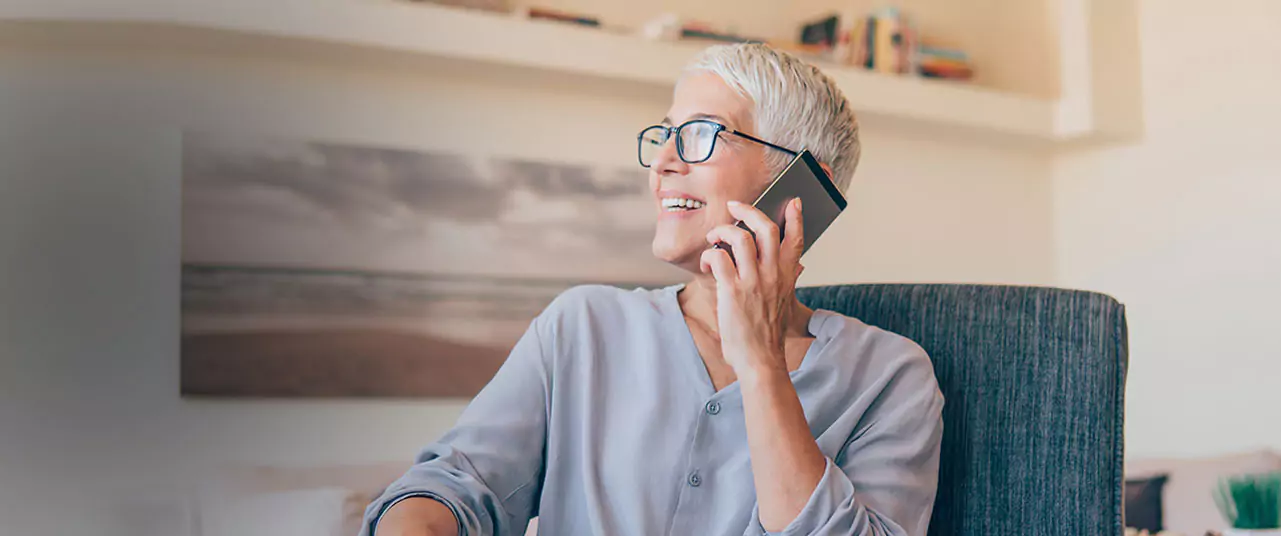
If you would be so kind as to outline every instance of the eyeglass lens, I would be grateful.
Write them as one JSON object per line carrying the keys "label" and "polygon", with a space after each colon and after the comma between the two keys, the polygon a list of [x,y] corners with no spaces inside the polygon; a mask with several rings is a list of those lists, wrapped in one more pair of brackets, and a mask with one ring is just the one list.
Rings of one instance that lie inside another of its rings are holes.
{"label": "eyeglass lens", "polygon": [[[694,121],[683,125],[677,129],[677,139],[680,144],[679,153],[682,160],[688,163],[699,163],[705,161],[710,157],[714,147],[716,134],[719,130],[715,124],[708,122]],[[655,126],[645,129],[638,138],[640,162],[643,166],[648,167],[652,165],[665,144],[670,135],[667,127],[659,126]]]}

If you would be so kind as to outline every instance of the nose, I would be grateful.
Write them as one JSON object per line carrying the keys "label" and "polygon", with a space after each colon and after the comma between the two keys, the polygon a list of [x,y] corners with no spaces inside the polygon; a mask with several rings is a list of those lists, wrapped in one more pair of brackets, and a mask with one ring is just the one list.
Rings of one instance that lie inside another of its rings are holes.
{"label": "nose", "polygon": [[677,147],[677,137],[674,135],[669,137],[661,147],[651,166],[651,170],[658,175],[679,174],[687,174],[689,165],[680,159]]}

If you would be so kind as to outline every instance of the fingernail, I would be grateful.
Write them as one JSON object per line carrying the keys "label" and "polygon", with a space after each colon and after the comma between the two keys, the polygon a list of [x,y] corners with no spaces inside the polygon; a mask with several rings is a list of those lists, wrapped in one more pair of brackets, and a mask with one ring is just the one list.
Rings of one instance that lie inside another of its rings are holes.
{"label": "fingernail", "polygon": [[727,202],[729,205],[738,206],[743,204],[739,201],[731,200]]}
{"label": "fingernail", "polygon": [[802,202],[801,198],[797,197],[796,199],[795,197],[795,206],[799,211],[802,207]]}

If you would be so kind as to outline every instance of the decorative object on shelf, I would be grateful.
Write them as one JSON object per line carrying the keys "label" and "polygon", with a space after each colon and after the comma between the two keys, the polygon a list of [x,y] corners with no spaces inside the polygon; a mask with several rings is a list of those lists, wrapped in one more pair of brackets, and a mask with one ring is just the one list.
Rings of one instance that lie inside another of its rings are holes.
{"label": "decorative object on shelf", "polygon": [[830,55],[834,53],[840,40],[841,17],[833,14],[803,25],[800,30],[799,45],[800,49],[816,56]]}
{"label": "decorative object on shelf", "polygon": [[852,14],[841,15],[830,14],[803,24],[799,30],[799,37],[796,42],[780,41],[770,42],[772,46],[800,56],[842,64],[850,64],[851,54],[851,40],[860,21],[859,17]]}
{"label": "decorative object on shelf", "polygon": [[248,397],[471,397],[487,383],[531,321],[558,294],[572,285],[594,282],[629,288],[665,286],[682,280],[683,273],[650,255],[655,207],[642,170],[635,165],[614,167],[445,152],[380,148],[240,134],[184,133],[182,141],[180,320],[181,393],[185,396]]}
{"label": "decorative object on shelf", "polygon": [[1222,479],[1213,491],[1215,501],[1222,515],[1232,528],[1223,532],[1224,536],[1281,536],[1281,471],[1265,473],[1233,476]]}
{"label": "decorative object on shelf", "polygon": [[601,23],[599,19],[581,14],[570,13],[562,11],[536,7],[528,7],[521,11],[526,18],[538,20],[547,20],[574,24],[593,27],[600,27]]}
{"label": "decorative object on shelf", "polygon": [[413,3],[430,3],[456,7],[460,7],[487,11],[500,12],[505,12],[509,11],[507,0],[407,0]]}
{"label": "decorative object on shelf", "polygon": [[921,75],[928,78],[936,78],[958,80],[970,80],[973,76],[973,69],[965,52],[957,49],[951,49],[923,45],[918,48],[917,56],[918,60],[918,68]]}
{"label": "decorative object on shelf", "polygon": [[673,41],[681,38],[681,21],[678,15],[671,13],[663,13],[642,25],[639,32],[642,37],[653,40]]}

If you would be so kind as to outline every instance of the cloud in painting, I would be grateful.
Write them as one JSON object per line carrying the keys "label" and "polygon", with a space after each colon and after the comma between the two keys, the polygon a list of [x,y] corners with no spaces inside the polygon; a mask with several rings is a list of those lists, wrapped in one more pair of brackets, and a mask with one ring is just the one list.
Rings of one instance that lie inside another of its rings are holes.
{"label": "cloud in painting", "polygon": [[613,173],[599,173],[586,166],[557,164],[520,160],[500,160],[495,163],[494,170],[511,188],[524,188],[550,196],[586,196],[598,199],[606,199],[622,196],[633,196],[641,194],[646,190],[642,173],[638,181],[635,174]]}
{"label": "cloud in painting", "polygon": [[649,252],[655,212],[643,169],[593,166],[320,143],[302,143],[260,137],[196,135],[184,137],[184,255],[207,262],[364,266],[372,269],[469,271],[511,265],[533,273],[617,273],[622,266],[634,275],[662,269]]}
{"label": "cloud in painting", "polygon": [[582,165],[558,164],[512,159],[493,159],[487,166],[473,158],[455,154],[312,143],[264,145],[256,149],[251,145],[208,143],[205,137],[195,136],[188,142],[184,162],[187,185],[221,190],[258,189],[293,196],[337,220],[357,225],[377,216],[405,211],[466,222],[494,220],[511,207],[512,192],[528,192],[551,206],[562,200],[604,203],[640,196],[646,191],[643,173],[615,170],[601,171]]}
{"label": "cloud in painting", "polygon": [[502,209],[506,190],[498,183],[487,179],[468,158],[459,155],[357,147],[310,143],[259,151],[243,148],[235,150],[194,143],[188,145],[185,162],[188,184],[224,190],[265,189],[292,196],[311,205],[334,220],[356,226],[388,214],[407,212],[452,218],[462,221],[482,221],[495,218]]}

